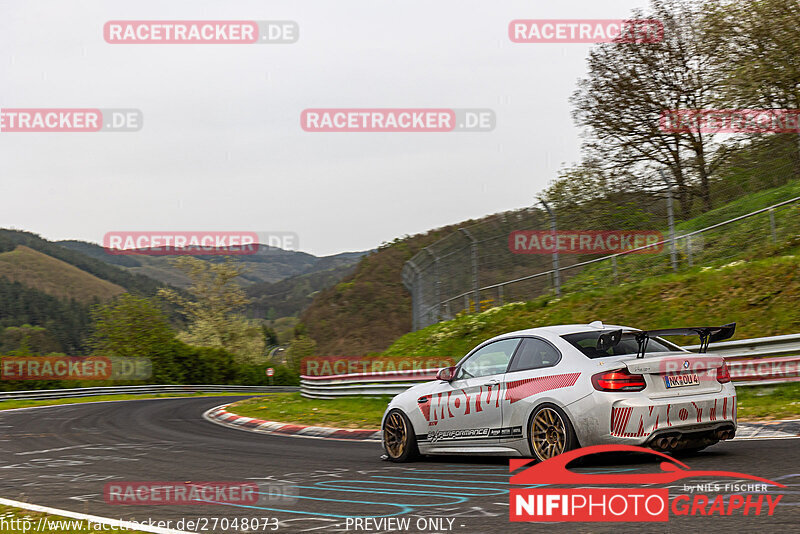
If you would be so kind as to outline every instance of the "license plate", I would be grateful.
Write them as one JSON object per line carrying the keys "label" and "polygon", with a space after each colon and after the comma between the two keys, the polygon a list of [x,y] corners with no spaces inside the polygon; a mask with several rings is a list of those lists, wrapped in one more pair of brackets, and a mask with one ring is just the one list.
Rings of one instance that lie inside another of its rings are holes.
{"label": "license plate", "polygon": [[665,382],[667,388],[671,388],[688,386],[699,385],[699,377],[697,373],[688,373],[690,374],[671,375],[665,376]]}

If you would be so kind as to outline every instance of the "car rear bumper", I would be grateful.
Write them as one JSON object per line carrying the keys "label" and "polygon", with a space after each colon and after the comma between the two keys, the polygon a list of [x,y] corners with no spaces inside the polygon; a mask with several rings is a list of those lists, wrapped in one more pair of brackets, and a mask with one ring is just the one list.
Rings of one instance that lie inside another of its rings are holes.
{"label": "car rear bumper", "polygon": [[712,442],[733,437],[736,427],[736,395],[734,387],[726,383],[720,392],[654,400],[644,395],[635,393],[614,393],[596,392],[569,405],[577,436],[582,446],[601,444],[620,443],[635,445],[651,445],[659,448],[657,441],[662,437],[689,435],[703,436],[702,440]]}

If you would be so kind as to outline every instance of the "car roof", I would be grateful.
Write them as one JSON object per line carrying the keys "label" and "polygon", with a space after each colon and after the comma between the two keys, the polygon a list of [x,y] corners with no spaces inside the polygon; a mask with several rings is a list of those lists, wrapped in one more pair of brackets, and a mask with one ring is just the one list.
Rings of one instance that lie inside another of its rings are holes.
{"label": "car roof", "polygon": [[502,334],[491,339],[500,339],[508,337],[527,336],[561,336],[569,334],[589,332],[599,332],[620,329],[628,331],[638,331],[638,329],[625,326],[604,324],[598,321],[588,324],[580,324],[556,325],[526,329]]}

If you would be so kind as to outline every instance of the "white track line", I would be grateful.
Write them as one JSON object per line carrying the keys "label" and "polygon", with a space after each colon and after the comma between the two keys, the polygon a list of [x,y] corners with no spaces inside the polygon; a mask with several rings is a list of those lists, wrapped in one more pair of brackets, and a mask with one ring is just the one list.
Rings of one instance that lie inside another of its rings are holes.
{"label": "white track line", "polygon": [[0,505],[10,506],[27,510],[92,522],[126,529],[153,533],[158,534],[197,534],[190,532],[145,525],[140,524],[136,522],[126,521],[85,514],[12,500],[0,498]]}
{"label": "white track line", "polygon": [[57,404],[33,406],[7,409],[0,409],[0,415],[6,412],[10,412],[28,410],[59,407],[64,406],[77,406],[89,404],[96,404],[117,402],[129,402],[138,401],[182,399],[201,398],[208,398],[218,396],[240,396],[238,395],[195,395],[193,396],[161,397],[149,397],[138,399],[123,399],[113,400],[91,401]]}

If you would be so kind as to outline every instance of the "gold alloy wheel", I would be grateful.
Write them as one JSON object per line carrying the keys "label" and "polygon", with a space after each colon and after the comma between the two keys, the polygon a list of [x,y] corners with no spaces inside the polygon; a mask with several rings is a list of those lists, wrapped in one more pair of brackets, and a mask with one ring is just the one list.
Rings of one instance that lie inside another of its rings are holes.
{"label": "gold alloy wheel", "polygon": [[405,421],[403,417],[399,412],[395,411],[388,418],[384,426],[384,443],[388,454],[395,459],[403,455],[406,449],[407,431]]}
{"label": "gold alloy wheel", "polygon": [[565,423],[559,413],[553,409],[545,407],[538,411],[531,424],[531,441],[535,452],[540,460],[546,460],[564,452],[566,446],[567,434]]}

